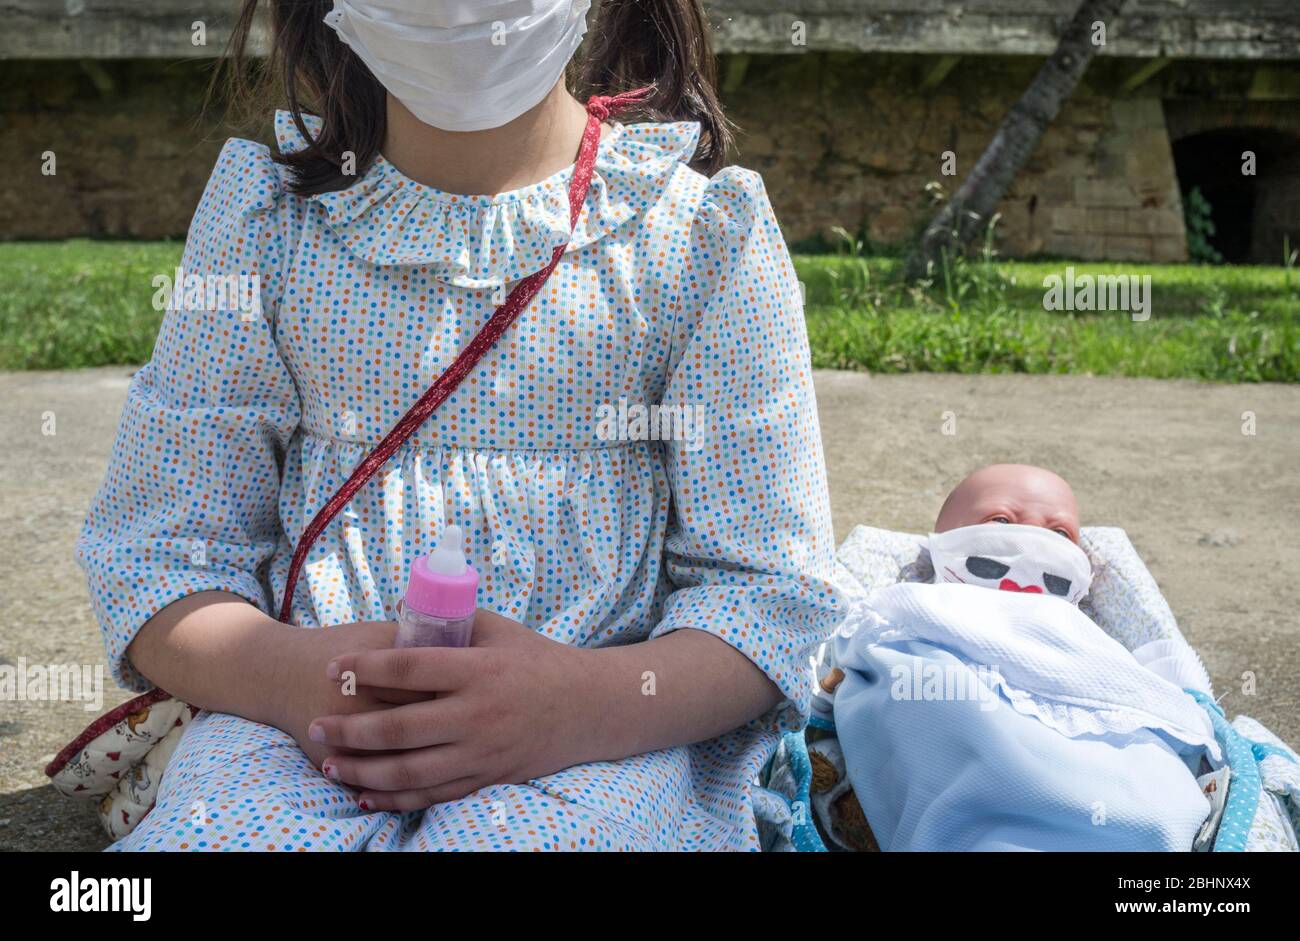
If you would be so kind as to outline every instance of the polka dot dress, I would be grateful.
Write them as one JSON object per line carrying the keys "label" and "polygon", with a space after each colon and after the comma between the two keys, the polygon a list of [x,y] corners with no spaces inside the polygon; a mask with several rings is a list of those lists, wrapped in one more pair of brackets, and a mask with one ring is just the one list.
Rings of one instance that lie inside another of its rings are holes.
{"label": "polka dot dress", "polygon": [[[743,652],[789,697],[771,715],[711,742],[582,766],[409,814],[362,812],[354,791],[325,779],[281,731],[231,715],[199,713],[163,776],[156,809],[115,848],[136,850],[757,849],[750,785],[784,730],[801,726],[809,705],[801,677],[810,648],[834,628],[839,602],[831,585],[832,535],[800,292],[760,178],[736,167],[706,178],[688,168],[697,124],[614,125],[601,143],[590,193],[565,255],[543,291],[472,374],[330,525],[311,551],[293,603],[294,622],[307,627],[394,618],[409,566],[450,523],[461,526],[481,581],[479,603],[563,643],[592,647],[641,641],[683,628],[708,631]],[[351,188],[310,198],[291,195],[267,148],[234,139],[224,149],[195,216],[182,262],[186,283],[251,285],[247,292],[190,291],[166,316],[152,360],[133,380],[109,467],[77,545],[113,669],[124,686],[148,688],[123,655],[139,627],[170,602],[203,589],[234,592],[275,613],[295,540],[310,518],[476,331],[516,281],[539,268],[568,237],[567,170],[533,186],[489,197],[451,195],[411,181],[381,158]],[[283,113],[276,129],[282,150],[303,143]]]}

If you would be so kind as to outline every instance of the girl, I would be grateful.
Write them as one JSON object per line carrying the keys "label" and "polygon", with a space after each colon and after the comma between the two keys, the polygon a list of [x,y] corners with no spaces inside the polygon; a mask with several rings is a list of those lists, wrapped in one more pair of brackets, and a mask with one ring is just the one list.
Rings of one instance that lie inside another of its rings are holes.
{"label": "girl", "polygon": [[[584,65],[584,85],[604,94],[654,85],[642,109],[671,123],[599,123],[567,90],[563,74],[584,32],[588,0],[283,0],[272,5],[272,47],[289,109],[276,117],[276,150],[238,139],[225,146],[191,225],[182,266],[190,279],[255,278],[258,302],[241,311],[173,303],[149,364],[134,377],[109,468],[78,545],[118,681],[138,689],[154,684],[201,708],[170,762],[152,812],[116,849],[757,849],[749,787],[783,731],[805,720],[804,656],[836,623],[827,495],[798,284],[759,177],[721,164],[729,135],[713,91],[713,60],[699,0],[605,0]],[[277,620],[295,545],[308,522],[488,318],[511,286],[543,269],[559,257],[542,290],[480,363],[311,545],[285,621]],[[482,584],[472,648],[392,650],[395,611],[410,565],[449,524],[461,525]],[[689,436],[610,431],[608,417],[651,407],[692,419]],[[571,226],[571,163],[587,128],[595,169]],[[234,41],[237,71],[257,3],[249,0]]]}

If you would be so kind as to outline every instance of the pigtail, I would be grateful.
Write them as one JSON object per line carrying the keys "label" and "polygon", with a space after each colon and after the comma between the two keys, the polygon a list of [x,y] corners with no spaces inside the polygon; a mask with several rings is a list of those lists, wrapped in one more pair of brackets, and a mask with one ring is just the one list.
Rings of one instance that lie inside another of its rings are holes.
{"label": "pigtail", "polygon": [[[268,61],[260,65],[250,64],[248,48],[257,24],[258,0],[245,0],[233,29],[222,68],[214,74],[209,101],[223,72],[231,106],[253,112],[275,93],[282,95],[302,137],[312,143],[303,150],[275,155],[275,160],[292,170],[291,192],[307,195],[344,189],[365,173],[379,153],[386,130],[386,91],[357,55],[324,22],[333,0],[275,0],[271,4],[271,40]],[[320,131],[309,132],[303,115],[320,117]],[[257,80],[248,77],[257,69]]]}
{"label": "pigtail", "polygon": [[591,94],[613,94],[648,85],[654,89],[645,104],[629,110],[643,120],[695,121],[701,125],[701,138],[691,165],[709,176],[722,167],[733,140],[732,124],[727,120],[717,95],[717,64],[712,49],[709,24],[700,0],[601,0],[586,40],[586,48],[578,68],[579,84],[584,97]]}

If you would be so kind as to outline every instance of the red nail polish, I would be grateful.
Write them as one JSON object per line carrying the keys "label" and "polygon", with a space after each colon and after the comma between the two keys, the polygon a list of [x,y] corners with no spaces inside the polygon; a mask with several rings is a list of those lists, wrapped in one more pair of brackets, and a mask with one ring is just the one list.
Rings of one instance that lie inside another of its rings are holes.
{"label": "red nail polish", "polygon": [[369,803],[365,800],[359,800],[359,807],[364,811],[369,811],[370,809]]}

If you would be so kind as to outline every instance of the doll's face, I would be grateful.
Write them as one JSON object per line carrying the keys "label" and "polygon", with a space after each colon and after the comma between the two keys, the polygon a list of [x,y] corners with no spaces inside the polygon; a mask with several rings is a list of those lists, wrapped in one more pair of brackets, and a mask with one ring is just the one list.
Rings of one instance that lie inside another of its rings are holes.
{"label": "doll's face", "polygon": [[1001,464],[979,469],[962,481],[946,499],[928,544],[937,582],[959,582],[1008,591],[1053,595],[1077,604],[1088,591],[1092,576],[1089,560],[1079,545],[1078,504],[1068,483],[1050,471],[1027,465]]}
{"label": "doll's face", "polygon": [[1077,545],[1079,534],[1077,501],[1068,483],[1050,471],[1029,465],[999,464],[979,469],[963,480],[946,499],[933,530],[938,534],[957,528],[988,523],[999,523],[1041,527],[1053,531]]}

